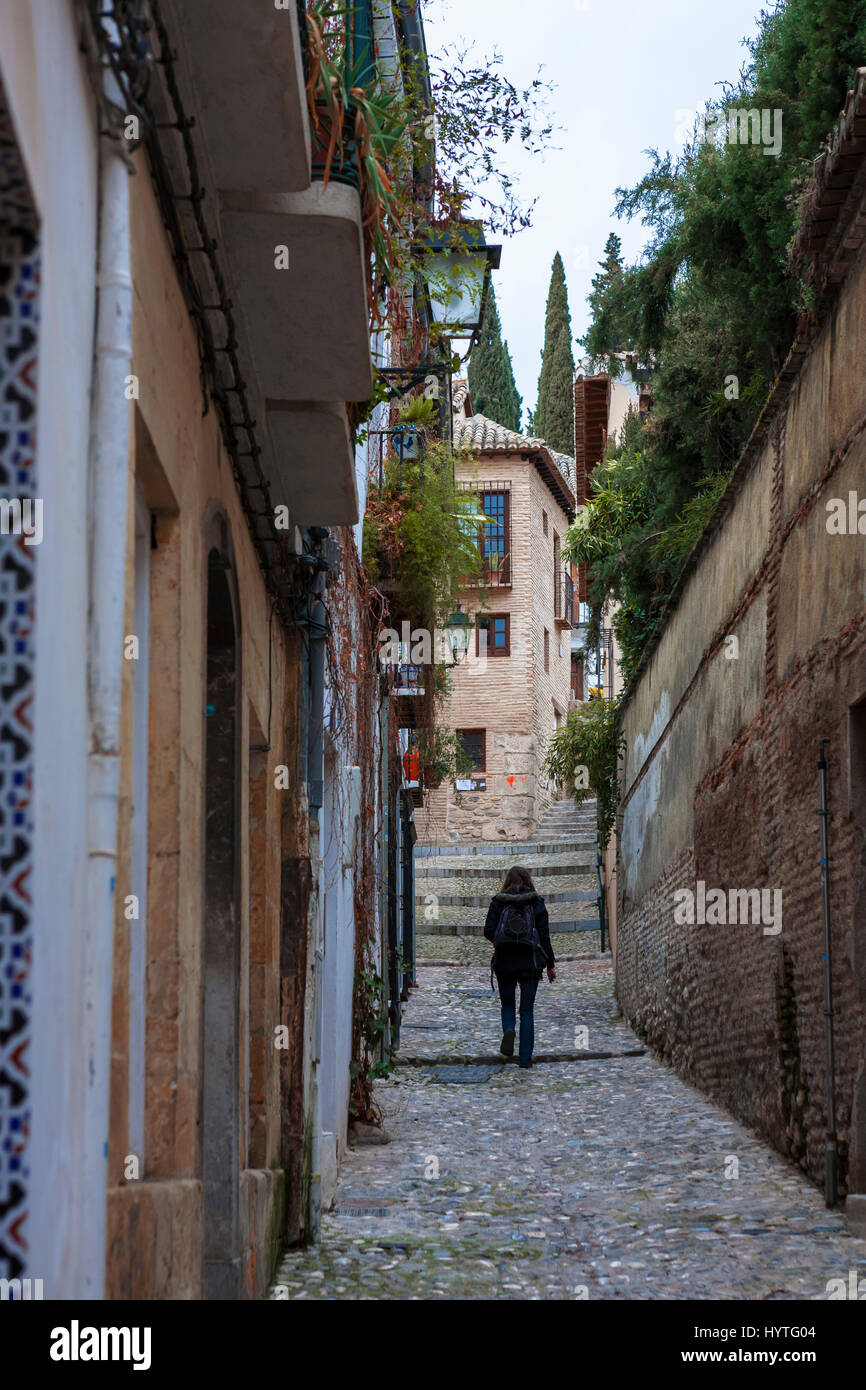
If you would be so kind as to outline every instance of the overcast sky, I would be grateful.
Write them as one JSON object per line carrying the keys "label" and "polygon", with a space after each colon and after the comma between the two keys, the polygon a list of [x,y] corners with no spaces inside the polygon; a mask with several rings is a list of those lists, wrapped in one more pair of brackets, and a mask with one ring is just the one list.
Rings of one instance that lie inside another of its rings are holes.
{"label": "overcast sky", "polygon": [[702,110],[706,99],[718,94],[717,82],[735,79],[747,56],[740,40],[755,33],[760,0],[588,0],[431,0],[425,8],[426,41],[431,52],[452,39],[476,40],[479,53],[498,46],[504,57],[503,69],[517,85],[528,85],[540,64],[556,87],[550,102],[555,122],[565,128],[556,141],[560,148],[541,159],[515,155],[513,166],[520,174],[521,195],[539,198],[532,227],[503,242],[501,269],[494,275],[497,297],[525,411],[535,406],[551,260],[557,249],[563,255],[575,338],[587,327],[586,297],[609,231],[620,234],[627,262],[638,257],[647,235],[640,223],[619,222],[613,214],[615,188],[635,184],[648,167],[646,148],[673,149],[682,145],[683,112]]}

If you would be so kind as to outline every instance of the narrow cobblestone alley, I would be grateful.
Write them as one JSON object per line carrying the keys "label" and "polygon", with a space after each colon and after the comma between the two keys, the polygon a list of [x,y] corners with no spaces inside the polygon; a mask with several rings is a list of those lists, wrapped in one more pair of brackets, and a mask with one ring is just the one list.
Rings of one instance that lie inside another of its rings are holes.
{"label": "narrow cobblestone alley", "polygon": [[[397,1068],[376,1090],[390,1144],[350,1151],[345,1158],[334,1210],[324,1215],[320,1245],[288,1253],[271,1296],[293,1299],[417,1298],[614,1299],[827,1299],[827,1281],[866,1275],[866,1242],[848,1237],[841,1214],[826,1211],[820,1192],[732,1119],[645,1051],[617,1013],[610,960],[590,956],[561,964],[556,983],[540,985],[536,1016],[536,1066],[526,1073],[498,1059],[498,1007],[481,966],[423,966],[407,1009]],[[582,1061],[574,1039],[579,1027],[589,1030]]]}

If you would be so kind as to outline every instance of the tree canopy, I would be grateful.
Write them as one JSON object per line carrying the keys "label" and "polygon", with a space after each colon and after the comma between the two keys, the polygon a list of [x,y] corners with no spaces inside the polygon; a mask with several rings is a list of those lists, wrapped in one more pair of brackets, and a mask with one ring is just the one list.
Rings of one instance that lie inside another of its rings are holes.
{"label": "tree canopy", "polygon": [[[615,598],[623,605],[618,621],[627,675],[633,671],[691,548],[716,505],[791,344],[796,318],[804,306],[803,288],[789,268],[789,248],[798,224],[798,202],[813,161],[829,138],[857,68],[866,58],[866,0],[783,0],[764,13],[741,74],[710,103],[681,153],[650,151],[651,167],[634,189],[617,189],[616,214],[640,218],[651,234],[646,253],[636,265],[621,266],[617,237],[610,237],[589,298],[593,318],[582,344],[593,362],[607,361],[612,375],[621,369],[614,354],[628,348],[651,373],[652,410],[643,428],[635,417],[593,477],[593,495],[584,525],[570,534],[572,558],[591,561],[591,602],[597,614],[606,599]],[[769,114],[778,150],[729,138],[728,112],[743,108]]]}

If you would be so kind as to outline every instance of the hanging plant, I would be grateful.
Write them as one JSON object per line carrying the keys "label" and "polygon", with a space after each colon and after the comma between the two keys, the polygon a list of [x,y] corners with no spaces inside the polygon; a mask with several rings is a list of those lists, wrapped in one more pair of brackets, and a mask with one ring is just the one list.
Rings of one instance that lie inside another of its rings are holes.
{"label": "hanging plant", "polygon": [[398,320],[422,264],[419,249],[433,232],[443,232],[464,221],[473,205],[492,232],[511,233],[531,223],[532,205],[523,204],[500,156],[513,139],[534,153],[551,148],[554,129],[547,117],[546,98],[552,88],[539,75],[521,89],[501,72],[502,56],[495,51],[472,63],[464,50],[446,50],[428,64],[433,92],[421,90],[409,55],[401,54],[400,74],[380,74],[365,57],[351,65],[347,39],[356,11],[339,0],[309,0],[306,7],[308,70],[306,89],[314,140],[323,154],[322,171],[325,187],[335,167],[343,173],[347,160],[357,165],[368,276],[368,296],[373,327],[387,321],[398,340],[411,349],[413,324],[407,322],[405,334]]}
{"label": "hanging plant", "polygon": [[401,409],[398,415],[398,424],[405,424],[416,423],[422,425],[432,425],[436,417],[437,409],[437,402],[424,395],[417,395],[406,406]]}
{"label": "hanging plant", "polygon": [[335,168],[344,176],[347,159],[357,172],[367,269],[368,299],[372,326],[379,326],[384,320],[382,291],[400,258],[398,239],[405,226],[405,199],[395,189],[388,166],[408,129],[410,116],[398,92],[387,89],[377,77],[369,85],[359,85],[349,69],[347,47],[347,9],[335,0],[315,0],[307,6],[308,76],[306,90],[314,143],[323,154],[321,164],[323,185],[326,189]]}

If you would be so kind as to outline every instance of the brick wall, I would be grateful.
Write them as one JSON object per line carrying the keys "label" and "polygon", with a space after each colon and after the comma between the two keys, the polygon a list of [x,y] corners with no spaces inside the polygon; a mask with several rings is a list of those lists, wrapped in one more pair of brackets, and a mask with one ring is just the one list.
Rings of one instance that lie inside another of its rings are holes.
{"label": "brick wall", "polygon": [[[665,1059],[823,1183],[827,1089],[817,764],[819,739],[827,738],[837,1125],[842,1193],[866,1188],[866,537],[827,533],[828,500],[866,494],[866,413],[863,406],[862,363],[866,358],[866,255],[840,234],[846,262],[828,265],[820,311],[806,323],[763,419],[741,461],[725,502],[703,538],[624,703],[622,721],[626,742],[618,865],[617,993],[628,1019]],[[766,933],[763,924],[676,924],[673,894],[702,880],[708,888],[781,890],[781,931]],[[847,208],[850,228],[865,198],[850,196]]]}

